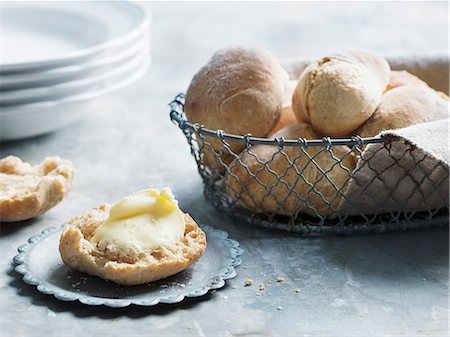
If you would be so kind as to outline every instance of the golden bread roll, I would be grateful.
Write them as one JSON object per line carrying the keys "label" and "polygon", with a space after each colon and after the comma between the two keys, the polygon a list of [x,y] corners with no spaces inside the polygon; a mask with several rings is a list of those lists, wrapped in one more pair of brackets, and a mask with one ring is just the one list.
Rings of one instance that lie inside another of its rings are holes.
{"label": "golden bread roll", "polygon": [[416,76],[404,70],[400,71],[396,71],[392,70],[390,76],[389,82],[386,91],[388,91],[401,86],[428,86],[426,83]]}
{"label": "golden bread roll", "polygon": [[[231,163],[232,172],[226,176],[227,190],[228,195],[238,204],[255,212],[267,212],[285,215],[293,216],[300,212],[313,216],[321,216],[334,217],[351,173],[355,167],[355,158],[350,148],[346,146],[332,146],[333,156],[343,161],[339,164],[328,151],[324,150],[322,146],[309,146],[305,154],[299,146],[287,146],[282,149],[285,154],[280,153],[277,146],[257,145],[250,149],[251,153],[243,152],[239,161]],[[304,138],[309,139],[318,139],[317,135],[308,124],[295,124],[286,127],[270,137],[284,137],[288,139]],[[283,182],[277,180],[276,174],[282,178]],[[309,158],[315,155],[313,163]],[[265,168],[261,161],[268,164]],[[322,172],[326,172],[327,179]],[[249,172],[257,177],[252,177]]]}
{"label": "golden bread roll", "polygon": [[357,129],[355,133],[363,137],[369,137],[378,135],[382,130],[390,130],[403,128],[415,124],[439,120],[448,118],[448,100],[445,99],[444,94],[425,86],[405,86],[395,88],[386,92],[383,96],[380,104],[373,116]]}
{"label": "golden bread roll", "polygon": [[[186,94],[185,103],[185,113],[190,122],[201,124],[210,129],[216,130],[220,129],[232,134],[243,135],[250,133],[254,136],[261,137],[267,136],[274,127],[280,118],[283,102],[283,98],[289,78],[287,73],[281,66],[275,57],[266,50],[256,47],[233,47],[223,49],[216,52],[208,63],[199,70],[192,80]],[[212,149],[207,146],[206,142],[199,140],[200,146],[205,144],[203,161],[205,165],[210,167],[215,163],[217,169],[221,171],[221,163],[217,163],[218,157],[213,151],[221,155],[220,150],[223,146],[218,139],[208,137],[207,141],[211,143]],[[239,153],[244,147],[244,143],[232,142],[229,148],[235,153]]]}
{"label": "golden bread roll", "polygon": [[111,206],[107,204],[103,204],[91,210],[85,214],[75,217],[70,220],[61,236],[59,246],[60,254],[64,263],[80,271],[89,273],[114,282],[118,284],[127,286],[144,284],[171,276],[187,268],[199,259],[206,247],[206,241],[205,234],[188,214],[184,214],[186,225],[183,238],[178,242],[172,245],[162,246],[155,250],[148,250],[126,255],[111,245],[104,248],[94,244],[90,241],[97,229],[108,217]]}
{"label": "golden bread roll", "polygon": [[353,131],[373,114],[389,81],[390,71],[389,65],[385,59],[375,53],[351,50],[324,57],[312,63],[304,70],[299,79],[293,98],[293,109],[299,121],[303,121],[312,125],[315,131],[324,136],[342,137],[351,135]]}
{"label": "golden bread roll", "polygon": [[289,81],[284,97],[283,101],[283,105],[280,118],[277,124],[271,132],[274,133],[288,125],[299,123],[292,109],[292,99],[293,93],[297,84],[297,81]]}
{"label": "golden bread roll", "polygon": [[44,213],[61,202],[71,189],[73,177],[75,173],[75,168],[71,162],[57,157],[51,157],[45,158],[43,162],[38,165],[33,166],[24,162],[20,158],[13,156],[9,156],[0,160],[0,222],[10,222],[21,221],[33,218]]}

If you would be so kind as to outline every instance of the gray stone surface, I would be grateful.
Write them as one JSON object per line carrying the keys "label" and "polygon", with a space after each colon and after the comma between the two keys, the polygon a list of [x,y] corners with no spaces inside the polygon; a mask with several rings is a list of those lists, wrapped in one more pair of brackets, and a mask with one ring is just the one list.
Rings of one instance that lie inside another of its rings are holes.
{"label": "gray stone surface", "polygon": [[[444,53],[448,51],[446,3],[371,3],[338,3],[145,3],[153,12],[153,64],[148,74],[133,86],[96,102],[88,119],[58,132],[27,140],[1,144],[1,155],[15,154],[30,162],[38,162],[47,156],[56,154],[73,161],[78,169],[73,190],[65,201],[38,219],[16,224],[1,224],[0,328],[2,336],[287,336],[314,335],[364,336],[395,335],[448,335],[448,229],[438,229],[369,236],[333,237],[309,239],[253,228],[214,210],[203,198],[202,185],[183,135],[169,120],[167,104],[175,94],[185,89],[192,75],[216,49],[228,44],[247,43],[263,45],[282,58],[318,56],[321,52],[346,47],[364,47],[390,54],[421,53]],[[227,287],[196,300],[189,300],[177,305],[164,305],[153,308],[135,307],[117,310],[60,302],[23,283],[12,269],[11,260],[18,246],[45,227],[60,225],[72,216],[105,201],[112,202],[125,195],[148,186],[170,186],[184,208],[199,221],[228,231],[231,237],[239,241],[246,252],[236,278],[228,282]],[[264,291],[258,291],[258,284],[273,280]],[[254,280],[253,286],[243,287],[247,277]],[[279,275],[286,279],[282,284],[274,282]]]}

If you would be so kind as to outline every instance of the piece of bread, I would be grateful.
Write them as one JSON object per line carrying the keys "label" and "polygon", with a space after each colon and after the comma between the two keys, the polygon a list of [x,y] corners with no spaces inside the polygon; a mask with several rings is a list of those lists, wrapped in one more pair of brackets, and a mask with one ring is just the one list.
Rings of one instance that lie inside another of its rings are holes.
{"label": "piece of bread", "polygon": [[424,86],[428,87],[427,83],[426,83],[416,76],[404,70],[400,71],[396,71],[392,70],[390,75],[389,82],[386,88],[386,92],[400,86]]}
{"label": "piece of bread", "polygon": [[[193,123],[199,123],[210,129],[216,130],[220,129],[232,134],[243,135],[250,133],[254,136],[261,137],[267,136],[279,120],[282,108],[283,98],[289,78],[285,71],[274,56],[264,49],[255,47],[232,47],[220,50],[214,54],[209,62],[199,70],[192,80],[186,94],[184,110],[189,121]],[[218,139],[209,137],[205,140],[212,145],[212,149],[205,145],[202,160],[207,167],[217,162],[217,156],[213,151],[219,152],[223,146]],[[231,151],[237,154],[244,148],[244,144],[237,142],[229,142]],[[202,146],[207,143],[196,137]],[[219,162],[217,170],[224,170]]]}
{"label": "piece of bread", "polygon": [[73,177],[75,171],[74,167],[70,161],[61,159],[57,157],[46,158],[41,164],[34,166],[24,162],[20,158],[13,156],[9,156],[0,160],[0,222],[12,222],[26,220],[35,217],[44,213],[59,203],[66,195],[70,191]]}
{"label": "piece of bread", "polygon": [[311,124],[316,132],[324,136],[343,137],[350,136],[354,130],[371,116],[377,107],[389,81],[390,71],[389,65],[385,59],[375,53],[350,50],[321,58],[308,66],[301,75],[294,93],[292,106],[298,120]]}
{"label": "piece of bread", "polygon": [[[243,151],[240,160],[232,163],[232,172],[226,176],[227,193],[234,202],[257,213],[271,213],[292,216],[296,216],[298,212],[313,216],[334,217],[338,206],[345,190],[352,171],[355,167],[355,159],[351,149],[346,146],[331,146],[333,156],[321,146],[316,147],[311,146],[303,151],[299,146],[287,146],[283,148],[284,154],[280,152],[277,146],[258,145],[251,147],[251,153]],[[294,124],[286,127],[270,137],[284,137],[288,139],[296,139],[300,138],[313,139],[319,138],[308,124]],[[278,180],[276,175],[281,176],[283,181]],[[326,172],[326,178],[322,172]],[[314,157],[313,161],[309,157]]]}
{"label": "piece of bread", "polygon": [[378,135],[381,131],[398,129],[421,123],[439,120],[448,118],[448,100],[443,97],[443,93],[440,93],[426,86],[401,86],[388,91],[383,96],[380,104],[373,116],[357,129],[355,133],[363,137],[369,137]]}
{"label": "piece of bread", "polygon": [[297,84],[297,81],[289,81],[284,97],[283,101],[283,105],[280,118],[277,124],[271,132],[274,133],[289,125],[299,123],[293,111],[292,106],[292,100],[293,94]]}
{"label": "piece of bread", "polygon": [[75,217],[70,220],[60,238],[59,250],[64,263],[78,270],[119,284],[128,286],[144,284],[171,276],[187,268],[199,259],[206,247],[206,238],[204,233],[187,213],[183,215],[186,223],[184,236],[182,240],[172,245],[162,246],[155,250],[149,250],[138,252],[130,252],[126,255],[120,250],[110,246],[102,250],[90,241],[98,227],[109,217],[110,204],[103,204],[85,214]]}

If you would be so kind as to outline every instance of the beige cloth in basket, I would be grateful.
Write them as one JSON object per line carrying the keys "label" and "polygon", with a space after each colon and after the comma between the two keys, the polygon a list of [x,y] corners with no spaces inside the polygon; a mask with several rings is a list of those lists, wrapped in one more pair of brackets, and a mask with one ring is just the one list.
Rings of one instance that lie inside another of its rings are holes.
{"label": "beige cloth in basket", "polygon": [[449,202],[449,133],[448,120],[425,123],[402,129],[383,132],[388,142],[366,145],[362,156],[368,160],[360,160],[339,207],[339,214],[350,215],[382,213],[393,211],[421,211],[437,209],[448,206]]}
{"label": "beige cloth in basket", "polygon": [[[382,133],[386,138],[387,142],[380,144],[370,144],[365,147],[362,155],[365,160],[359,161],[341,203],[338,208],[338,213],[342,215],[353,215],[382,213],[394,211],[422,211],[436,209],[449,206],[449,120],[425,123],[398,130],[386,131]],[[393,70],[406,70],[424,80],[434,89],[449,93],[449,61],[447,57],[403,57],[387,58]],[[291,61],[283,62],[292,79],[297,79],[310,61]]]}

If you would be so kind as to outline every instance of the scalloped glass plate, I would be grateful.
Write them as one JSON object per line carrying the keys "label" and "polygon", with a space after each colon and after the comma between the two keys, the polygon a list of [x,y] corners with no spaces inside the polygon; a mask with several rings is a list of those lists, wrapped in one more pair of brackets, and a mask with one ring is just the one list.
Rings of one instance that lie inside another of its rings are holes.
{"label": "scalloped glass plate", "polygon": [[18,247],[19,254],[14,257],[15,269],[18,273],[22,274],[24,282],[31,285],[36,285],[38,290],[45,294],[50,294],[62,301],[78,301],[84,304],[93,306],[102,305],[113,307],[123,307],[131,305],[153,306],[159,303],[179,303],[186,297],[198,297],[206,294],[209,290],[218,289],[224,286],[226,280],[236,276],[235,267],[242,263],[239,257],[243,252],[237,241],[228,238],[228,234],[224,231],[205,225],[200,225],[207,237],[207,247],[202,257],[191,267],[177,274],[166,279],[140,286],[121,286],[87,274],[79,272],[63,264],[58,251],[59,238],[63,228],[52,227],[45,229],[41,233],[30,238],[27,244]]}

